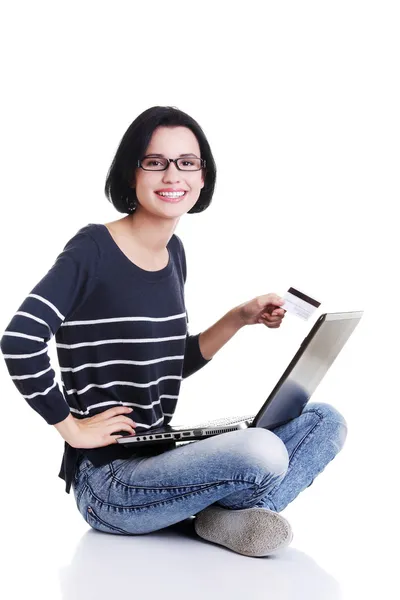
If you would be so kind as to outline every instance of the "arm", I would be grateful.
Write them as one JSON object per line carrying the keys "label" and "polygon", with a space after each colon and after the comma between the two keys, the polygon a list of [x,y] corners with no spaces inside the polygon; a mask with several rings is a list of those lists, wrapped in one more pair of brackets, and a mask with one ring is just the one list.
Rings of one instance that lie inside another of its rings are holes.
{"label": "arm", "polygon": [[205,331],[195,336],[188,336],[185,357],[183,378],[198,370],[208,362],[237,332],[241,328],[246,325],[259,323],[263,324],[269,328],[279,328],[283,319],[285,311],[279,307],[285,302],[280,297],[275,294],[267,294],[255,298],[232,309],[227,313],[217,322]]}
{"label": "arm", "polygon": [[217,322],[205,331],[200,334],[199,339],[200,351],[205,360],[209,360],[235,335],[243,325],[241,321],[237,306],[228,312]]}
{"label": "arm", "polygon": [[54,425],[67,444],[74,448],[95,448],[115,443],[119,435],[113,435],[115,431],[126,431],[133,435],[135,423],[127,416],[133,409],[122,406],[114,407],[90,418],[77,419],[72,416],[69,406],[57,384],[47,350],[47,344],[68,317],[73,314],[91,293],[95,284],[99,253],[97,245],[91,237],[78,232],[67,245],[45,277],[39,282],[25,300],[10,322],[1,339],[1,348],[9,371],[15,385],[30,406],[44,418],[48,424]]}
{"label": "arm", "polygon": [[190,376],[208,363],[212,358],[233,336],[243,325],[240,319],[238,308],[234,308],[227,313],[217,322],[207,330],[197,335],[187,335],[185,354],[183,369],[183,378]]}
{"label": "arm", "polygon": [[208,360],[230,340],[237,331],[245,325],[261,323],[270,328],[279,328],[284,315],[284,310],[279,308],[284,302],[280,297],[275,294],[267,294],[255,298],[232,309],[211,327],[201,334],[199,339],[201,355]]}
{"label": "arm", "polygon": [[48,424],[54,425],[66,419],[70,413],[69,407],[57,384],[47,349],[48,342],[56,333],[68,315],[77,308],[90,292],[95,278],[92,276],[96,268],[98,254],[97,247],[92,239],[85,235],[78,233],[66,246],[49,271],[26,298],[8,325],[0,342],[1,348],[8,370],[17,389],[31,407],[43,417]]}
{"label": "arm", "polygon": [[70,412],[67,417],[63,420],[59,422],[54,424],[54,426],[58,431],[65,441],[67,441],[74,448],[73,438],[74,440],[79,434],[79,421],[73,417]]}

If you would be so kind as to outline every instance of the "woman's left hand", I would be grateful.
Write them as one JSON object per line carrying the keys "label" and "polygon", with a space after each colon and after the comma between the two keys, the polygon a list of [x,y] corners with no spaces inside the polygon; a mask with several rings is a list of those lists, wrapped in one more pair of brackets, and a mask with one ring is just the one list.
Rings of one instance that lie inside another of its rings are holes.
{"label": "woman's left hand", "polygon": [[284,317],[286,310],[279,308],[285,301],[279,296],[273,293],[259,296],[248,302],[246,302],[237,307],[239,317],[242,325],[250,325],[260,323],[265,325],[269,328],[279,328]]}

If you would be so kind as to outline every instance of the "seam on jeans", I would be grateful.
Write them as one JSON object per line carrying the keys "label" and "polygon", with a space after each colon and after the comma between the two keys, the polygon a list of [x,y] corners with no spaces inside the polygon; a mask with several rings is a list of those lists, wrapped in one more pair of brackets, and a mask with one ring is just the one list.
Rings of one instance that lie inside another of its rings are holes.
{"label": "seam on jeans", "polygon": [[79,508],[79,503],[82,497],[84,492],[87,488],[87,483],[84,483],[81,490],[80,491],[76,499],[76,503]]}
{"label": "seam on jeans", "polygon": [[327,417],[321,412],[319,408],[312,408],[303,413],[304,414],[309,414],[313,412],[317,414],[320,418],[322,420],[325,422],[329,422],[334,423],[338,425],[344,426],[347,430],[347,425],[345,420],[339,421],[341,420],[334,419]]}
{"label": "seam on jeans", "polygon": [[[116,474],[114,465],[114,461],[111,461],[108,465],[111,477],[113,479],[123,484],[122,480],[120,480]],[[130,472],[130,476],[132,476],[136,471],[139,466],[145,461],[147,457],[144,457],[136,463],[134,467]]]}
{"label": "seam on jeans", "polygon": [[[288,475],[292,468],[291,462],[294,457],[298,451],[300,447],[305,441],[314,431],[318,425],[319,425],[323,422],[323,418],[319,412],[315,408],[307,412],[309,413],[314,412],[318,417],[319,419],[309,431],[302,438],[294,449],[289,457],[289,463],[288,468],[285,475]],[[273,504],[270,497],[275,491],[279,486],[282,482],[278,482],[269,492],[264,498],[271,502]]]}
{"label": "seam on jeans", "polygon": [[[316,408],[314,408],[307,411],[307,415],[313,412],[320,418],[314,425],[311,430],[307,432],[294,449],[289,457],[289,463],[286,475],[292,470],[293,466],[291,463],[292,460],[295,456],[308,437],[313,433],[317,426],[318,426],[324,422],[334,423],[343,427],[347,430],[348,429],[346,423],[338,420],[326,418],[320,410]],[[281,482],[278,482],[270,491],[264,498],[273,506],[275,511],[277,511],[275,503],[272,501],[271,496],[276,490],[279,486]]]}
{"label": "seam on jeans", "polygon": [[[288,470],[286,469],[281,473],[277,475],[274,475],[274,479],[277,478],[278,480],[273,489],[277,489],[276,488],[282,481]],[[254,497],[259,495],[259,490],[261,486],[259,483],[257,488],[249,498],[246,502],[252,502],[254,498]],[[234,509],[237,505],[234,505],[234,506],[230,508]]]}
{"label": "seam on jeans", "polygon": [[[186,488],[194,488],[204,486],[211,486],[217,483],[222,483],[220,482],[207,482],[200,484],[189,485],[175,486],[168,486],[160,485],[160,487],[141,486],[132,484],[128,484],[117,477],[112,475],[112,479],[119,483],[122,486],[128,489],[143,490],[148,490],[158,492],[165,490],[174,490]],[[223,483],[229,480],[225,480],[221,482]]]}
{"label": "seam on jeans", "polygon": [[276,512],[278,512],[275,504],[272,499],[268,496],[265,497],[267,498],[269,502],[272,507],[272,509]]}
{"label": "seam on jeans", "polygon": [[89,465],[86,465],[86,466],[82,468],[80,464],[75,470],[74,477],[75,482],[78,482],[81,477],[85,474],[89,467]]}
{"label": "seam on jeans", "polygon": [[293,450],[290,456],[289,457],[289,463],[288,470],[289,472],[290,466],[290,461],[294,456],[297,452],[299,448],[310,434],[314,431],[317,426],[321,424],[323,417],[317,410],[313,409],[308,412],[308,415],[311,411],[312,412],[316,413],[319,418],[319,422],[318,420],[314,425],[303,437],[298,443],[296,447]]}
{"label": "seam on jeans", "polygon": [[95,529],[90,522],[91,518],[96,524],[96,522],[104,527],[109,529],[113,532],[122,534],[127,535],[131,535],[127,531],[118,527],[111,525],[99,517],[92,507],[90,505],[90,511],[88,510],[89,506],[86,510],[86,520],[89,525]]}
{"label": "seam on jeans", "polygon": [[[88,491],[93,497],[96,500],[103,505],[120,510],[142,510],[151,507],[175,501],[185,497],[203,492],[215,487],[222,486],[231,483],[243,483],[253,485],[259,485],[258,483],[241,480],[225,480],[205,485],[198,486],[198,489],[192,490],[167,499],[163,499],[143,505],[133,505],[129,506],[123,505],[116,505],[105,501],[98,497],[92,488],[87,484]],[[172,489],[180,489],[187,486],[179,486]],[[158,491],[160,489],[154,488]]]}
{"label": "seam on jeans", "polygon": [[[319,417],[319,421],[317,421],[310,431],[302,438],[294,449],[289,457],[289,462],[297,452],[299,448],[304,442],[309,435],[313,432],[315,428],[323,422],[335,423],[336,424],[345,427],[347,431],[347,426],[344,422],[333,419],[326,418],[318,409],[312,409],[307,411],[307,415],[313,412]],[[290,461],[288,471],[291,468]]]}
{"label": "seam on jeans", "polygon": [[[87,460],[89,459],[84,458],[79,464],[75,471],[74,476],[75,481],[78,482],[81,477],[84,476],[88,477],[87,476],[90,471],[94,466]],[[82,464],[85,459],[89,463],[84,466],[82,468]]]}
{"label": "seam on jeans", "polygon": [[258,483],[255,481],[250,481],[242,479],[231,479],[233,480],[224,479],[220,481],[216,481],[204,482],[200,484],[195,484],[176,486],[167,486],[160,484],[160,487],[148,486],[142,486],[133,484],[129,484],[125,482],[120,479],[115,475],[111,475],[112,479],[116,481],[123,486],[128,489],[147,490],[157,491],[170,490],[175,490],[187,488],[194,488],[202,486],[211,486],[217,484],[223,483],[227,483],[239,481],[244,483],[253,485]]}

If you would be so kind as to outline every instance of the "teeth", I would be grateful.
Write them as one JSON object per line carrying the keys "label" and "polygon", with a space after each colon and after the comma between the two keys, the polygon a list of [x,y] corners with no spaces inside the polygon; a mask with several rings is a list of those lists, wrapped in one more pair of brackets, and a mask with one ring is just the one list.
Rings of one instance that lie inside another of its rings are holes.
{"label": "teeth", "polygon": [[174,197],[179,197],[183,196],[185,192],[157,192],[159,195],[169,197],[176,198]]}

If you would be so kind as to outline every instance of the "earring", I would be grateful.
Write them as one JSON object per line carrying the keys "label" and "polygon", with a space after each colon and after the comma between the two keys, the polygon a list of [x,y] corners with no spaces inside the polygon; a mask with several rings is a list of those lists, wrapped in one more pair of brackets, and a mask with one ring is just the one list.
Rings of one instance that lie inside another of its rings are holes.
{"label": "earring", "polygon": [[[128,206],[128,211],[131,213],[135,211],[137,207],[137,201],[129,198],[130,194],[126,198]],[[132,190],[136,189],[134,188],[136,187],[132,186]],[[133,194],[135,195],[134,191]]]}
{"label": "earring", "polygon": [[137,206],[137,204],[136,200],[131,198],[129,194],[126,198],[126,200],[128,212],[134,212]]}

